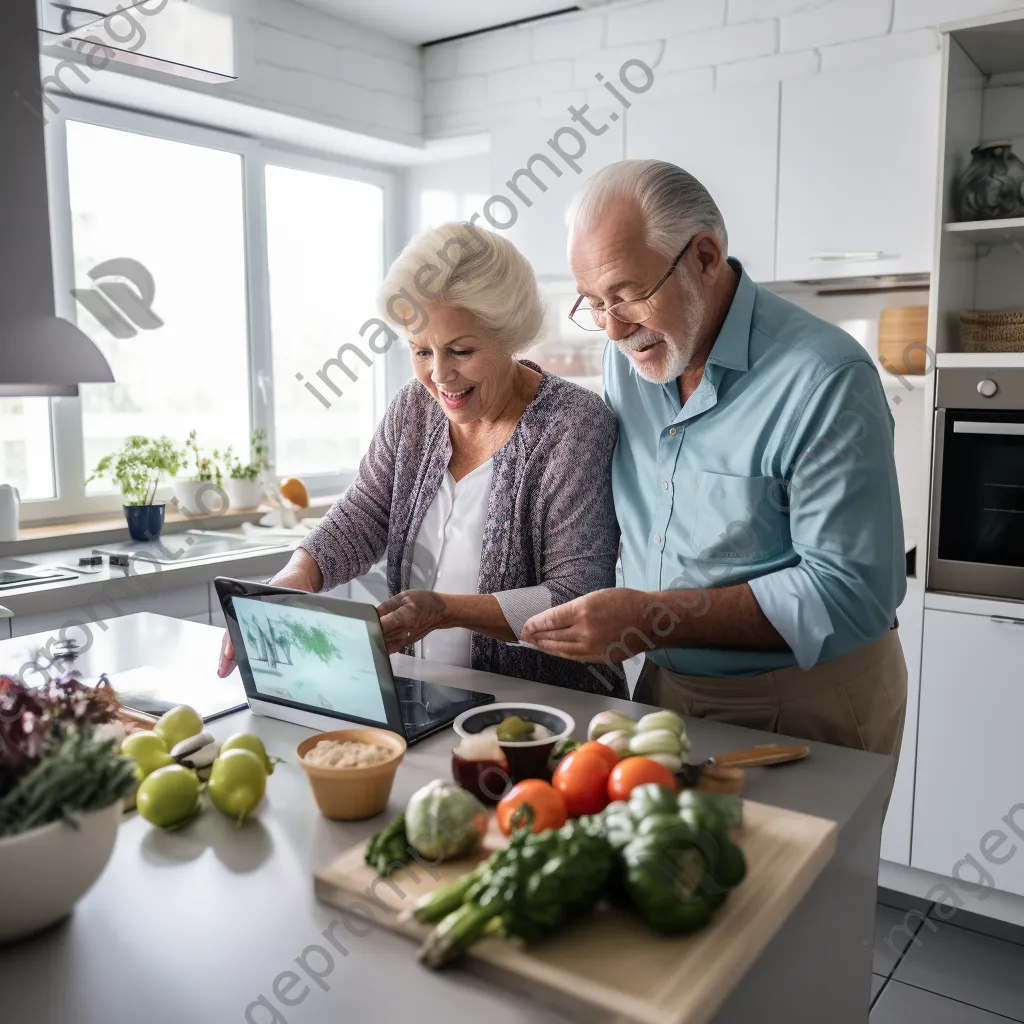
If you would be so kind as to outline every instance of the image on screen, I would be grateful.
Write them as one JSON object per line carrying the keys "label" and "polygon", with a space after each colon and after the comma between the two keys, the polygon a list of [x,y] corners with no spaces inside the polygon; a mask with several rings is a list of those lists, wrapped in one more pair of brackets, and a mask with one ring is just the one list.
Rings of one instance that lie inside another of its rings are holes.
{"label": "image on screen", "polygon": [[245,597],[233,597],[233,605],[256,689],[261,694],[326,709],[344,715],[381,723],[387,720],[374,661],[373,651],[365,623],[315,609],[302,608]]}

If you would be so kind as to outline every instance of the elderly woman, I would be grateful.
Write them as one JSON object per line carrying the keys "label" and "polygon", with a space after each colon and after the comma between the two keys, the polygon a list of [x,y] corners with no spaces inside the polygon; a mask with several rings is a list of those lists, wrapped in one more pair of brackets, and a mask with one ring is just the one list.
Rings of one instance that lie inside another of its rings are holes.
{"label": "elderly woman", "polygon": [[[377,608],[389,649],[452,664],[628,698],[622,675],[552,656],[517,643],[524,624],[532,615],[597,589],[614,586],[618,536],[610,483],[610,463],[617,436],[616,420],[597,396],[517,356],[539,337],[544,311],[531,266],[509,240],[464,224],[446,224],[412,241],[392,265],[379,296],[382,316],[406,334],[415,376],[393,400],[360,465],[357,477],[272,583],[309,591],[334,588],[367,572],[386,552],[389,599]],[[226,637],[220,672],[231,671],[233,652]]]}

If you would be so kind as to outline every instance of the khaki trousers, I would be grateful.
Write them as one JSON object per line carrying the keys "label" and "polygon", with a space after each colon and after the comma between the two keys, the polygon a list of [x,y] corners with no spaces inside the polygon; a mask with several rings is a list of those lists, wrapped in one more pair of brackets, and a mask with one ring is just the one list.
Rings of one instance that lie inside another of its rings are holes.
{"label": "khaki trousers", "polygon": [[668,671],[647,658],[633,696],[634,701],[675,710],[682,715],[699,717],[760,730],[894,756],[898,761],[906,709],[907,669],[896,627],[880,639],[845,655],[816,665],[808,671],[795,666],[740,679],[684,675]]}

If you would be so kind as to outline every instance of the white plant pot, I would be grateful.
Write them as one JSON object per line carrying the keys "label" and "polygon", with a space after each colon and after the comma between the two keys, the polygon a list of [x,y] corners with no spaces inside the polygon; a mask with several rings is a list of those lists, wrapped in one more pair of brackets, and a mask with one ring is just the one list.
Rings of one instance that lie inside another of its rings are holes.
{"label": "white plant pot", "polygon": [[252,509],[259,506],[263,498],[263,487],[261,481],[257,480],[253,481],[242,479],[227,478],[224,482],[224,489],[228,495],[229,507],[233,510]]}
{"label": "white plant pot", "polygon": [[174,479],[172,489],[177,511],[187,515],[212,515],[221,514],[226,510],[225,503],[224,488],[220,488],[212,481],[203,481]]}
{"label": "white plant pot", "polygon": [[78,899],[90,888],[103,872],[113,849],[122,812],[122,800],[117,800],[107,808],[81,816],[77,829],[61,820],[0,841],[0,879],[16,880],[16,884],[4,885],[4,897],[0,902],[0,943],[30,935],[67,916]]}

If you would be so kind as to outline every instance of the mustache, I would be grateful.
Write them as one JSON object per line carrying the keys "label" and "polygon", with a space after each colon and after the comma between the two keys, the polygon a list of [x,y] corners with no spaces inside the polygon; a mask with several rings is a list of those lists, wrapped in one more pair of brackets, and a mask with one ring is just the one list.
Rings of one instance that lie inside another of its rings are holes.
{"label": "mustache", "polygon": [[625,353],[638,351],[663,340],[663,335],[646,328],[642,328],[627,337],[616,341],[616,345]]}

